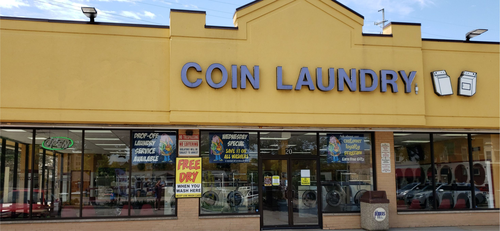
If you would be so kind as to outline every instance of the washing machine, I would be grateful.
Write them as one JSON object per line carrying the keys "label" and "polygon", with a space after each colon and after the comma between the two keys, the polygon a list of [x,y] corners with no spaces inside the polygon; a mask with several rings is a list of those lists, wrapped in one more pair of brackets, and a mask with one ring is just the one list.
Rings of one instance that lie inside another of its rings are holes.
{"label": "washing machine", "polygon": [[317,186],[298,186],[298,194],[297,196],[299,217],[305,218],[309,217],[313,217],[317,216],[318,210],[318,201]]}
{"label": "washing machine", "polygon": [[234,191],[230,191],[227,196],[227,204],[231,207],[237,207],[242,205],[244,200],[243,194],[239,191],[235,190]]}
{"label": "washing machine", "polygon": [[211,207],[215,206],[218,202],[219,200],[219,195],[215,191],[209,190],[203,193],[201,198],[202,206],[205,207]]}
{"label": "washing machine", "polygon": [[298,206],[299,210],[316,208],[318,203],[317,202],[318,199],[317,194],[317,186],[298,186]]}
{"label": "washing machine", "polygon": [[345,192],[342,187],[338,184],[331,183],[327,182],[322,182],[322,210],[326,212],[339,211],[341,210],[341,204],[345,204],[346,196]]}

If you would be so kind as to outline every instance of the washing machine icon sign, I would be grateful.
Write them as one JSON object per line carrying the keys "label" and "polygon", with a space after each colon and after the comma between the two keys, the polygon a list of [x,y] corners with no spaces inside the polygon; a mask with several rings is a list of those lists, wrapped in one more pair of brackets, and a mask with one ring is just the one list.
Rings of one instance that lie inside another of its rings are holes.
{"label": "washing machine icon sign", "polygon": [[443,96],[452,95],[453,93],[450,76],[448,76],[445,70],[440,70],[442,71],[433,71],[432,73],[432,77],[434,88],[435,93],[440,96]]}

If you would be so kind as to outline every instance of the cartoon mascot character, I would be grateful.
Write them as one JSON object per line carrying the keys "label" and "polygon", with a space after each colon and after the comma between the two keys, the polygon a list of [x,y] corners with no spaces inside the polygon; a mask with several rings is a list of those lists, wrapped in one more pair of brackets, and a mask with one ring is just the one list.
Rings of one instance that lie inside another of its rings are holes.
{"label": "cartoon mascot character", "polygon": [[164,156],[164,161],[167,162],[172,162],[171,156],[174,150],[174,145],[175,145],[172,139],[166,134],[162,134],[160,140],[159,150],[161,155]]}
{"label": "cartoon mascot character", "polygon": [[339,159],[339,158],[341,151],[341,144],[339,140],[334,136],[331,136],[329,140],[328,151],[328,155],[331,156],[332,160],[332,162],[340,162]]}
{"label": "cartoon mascot character", "polygon": [[224,161],[221,159],[221,155],[223,152],[223,143],[219,136],[215,135],[212,137],[211,148],[211,154],[215,155],[215,160],[213,161]]}

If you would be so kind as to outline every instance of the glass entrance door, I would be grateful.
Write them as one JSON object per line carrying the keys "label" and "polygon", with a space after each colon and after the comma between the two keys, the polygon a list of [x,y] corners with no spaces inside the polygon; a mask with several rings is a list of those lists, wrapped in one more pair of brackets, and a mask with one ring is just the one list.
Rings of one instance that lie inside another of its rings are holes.
{"label": "glass entrance door", "polygon": [[317,174],[317,160],[304,160],[292,159],[290,164],[291,170],[290,172],[291,176],[291,186],[293,198],[292,197],[293,215],[293,225],[304,225],[313,226],[318,225],[318,195],[316,174]]}
{"label": "glass entrance door", "polygon": [[263,211],[262,216],[264,226],[288,226],[290,222],[289,215],[289,206],[288,173],[288,160],[284,159],[275,159],[273,160],[263,160],[262,163],[263,186],[262,201],[263,206],[262,207]]}
{"label": "glass entrance door", "polygon": [[317,159],[302,159],[287,157],[282,157],[278,159],[263,159],[262,162],[262,204],[262,225],[265,227],[280,227],[303,226],[319,226],[318,206],[319,198],[317,187]]}

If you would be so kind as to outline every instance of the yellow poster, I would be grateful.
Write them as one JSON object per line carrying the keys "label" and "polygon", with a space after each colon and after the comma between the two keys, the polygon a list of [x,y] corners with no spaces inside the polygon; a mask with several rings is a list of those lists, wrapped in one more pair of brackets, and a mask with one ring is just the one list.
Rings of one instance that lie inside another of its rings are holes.
{"label": "yellow poster", "polygon": [[201,158],[176,158],[176,193],[175,191],[176,198],[201,197],[202,187],[201,189],[202,166],[202,162]]}
{"label": "yellow poster", "polygon": [[274,176],[272,176],[272,185],[275,186],[279,186],[280,184],[280,176],[276,175]]}
{"label": "yellow poster", "polygon": [[309,186],[310,184],[310,178],[308,177],[302,177],[301,180],[301,185],[305,186]]}

